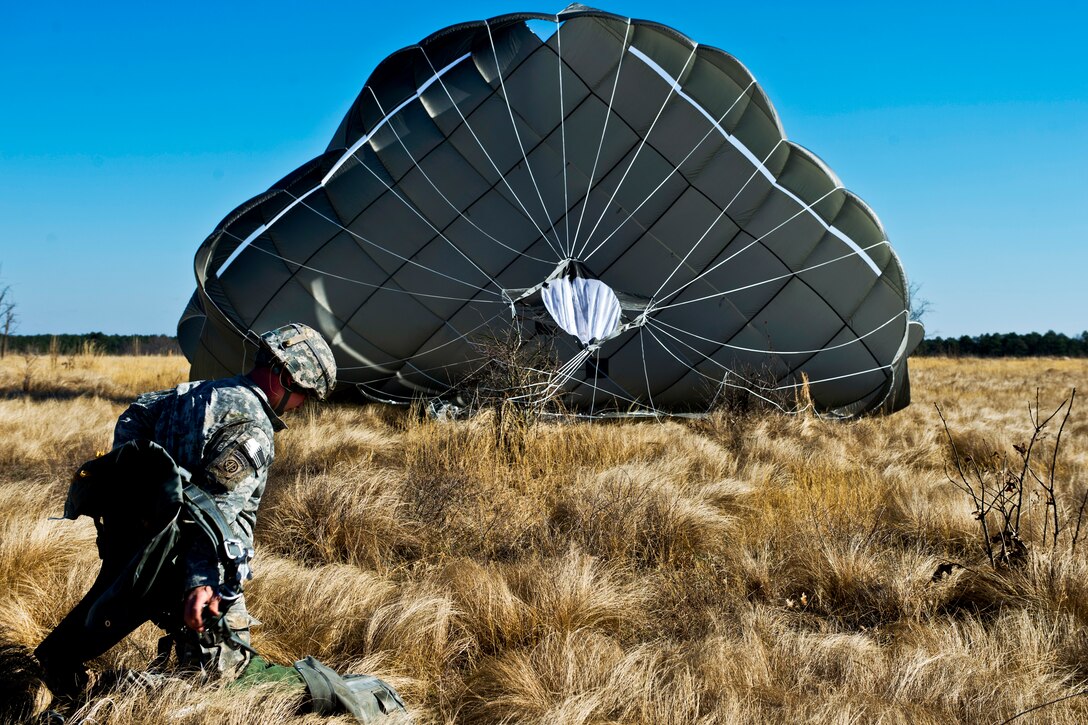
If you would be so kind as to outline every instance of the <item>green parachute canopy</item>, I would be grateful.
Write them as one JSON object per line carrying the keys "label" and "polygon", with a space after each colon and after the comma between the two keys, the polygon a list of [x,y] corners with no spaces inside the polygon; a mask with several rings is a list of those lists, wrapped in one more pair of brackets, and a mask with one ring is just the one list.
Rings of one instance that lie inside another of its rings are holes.
{"label": "green parachute canopy", "polygon": [[780,401],[804,385],[818,411],[841,416],[899,409],[909,402],[907,356],[922,337],[921,325],[910,321],[907,280],[876,216],[817,156],[787,139],[775,110],[748,70],[733,57],[662,25],[573,5],[557,15],[522,13],[451,26],[381,61],[322,154],[228,215],[196,252],[197,289],[179,324],[179,337],[196,379],[246,371],[255,357],[254,333],[299,321],[324,333],[336,356],[341,380],[378,399],[454,398],[489,360],[484,339],[547,339],[558,363],[527,397],[555,393],[569,409],[595,415],[705,411],[733,387]]}

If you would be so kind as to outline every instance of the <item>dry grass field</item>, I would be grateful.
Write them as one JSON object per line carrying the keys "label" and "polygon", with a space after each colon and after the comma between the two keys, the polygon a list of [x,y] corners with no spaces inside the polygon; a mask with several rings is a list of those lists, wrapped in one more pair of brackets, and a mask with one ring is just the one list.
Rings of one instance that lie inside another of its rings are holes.
{"label": "dry grass field", "polygon": [[[344,672],[371,672],[395,684],[420,723],[999,723],[1041,703],[1067,698],[1018,718],[1016,723],[1088,723],[1088,613],[1088,542],[1074,546],[1076,515],[1088,482],[1088,414],[1078,398],[1053,458],[1059,415],[1036,446],[1032,465],[1045,484],[1053,477],[1060,524],[1056,542],[1047,495],[1028,475],[1020,531],[1026,551],[991,566],[970,498],[945,476],[956,460],[933,403],[941,405],[962,464],[993,482],[1019,472],[1016,446],[1030,440],[1029,403],[1050,411],[1088,380],[1088,360],[912,360],[913,405],[896,415],[843,423],[806,416],[722,411],[701,421],[533,424],[498,451],[491,417],[438,423],[400,409],[338,405],[304,408],[287,419],[258,523],[258,556],[246,599],[260,621],[253,644],[271,660],[285,663],[311,654]],[[89,521],[48,521],[61,512],[68,479],[78,464],[109,445],[114,419],[134,394],[179,383],[187,370],[183,358],[8,357],[0,363],[0,674],[9,719],[23,690],[42,708],[49,696],[22,683],[19,662],[82,595],[98,571],[93,528]],[[319,722],[315,716],[295,716],[295,696],[271,689],[241,690],[176,682],[157,691],[118,690],[88,702],[74,720],[98,723],[168,722],[193,723]],[[152,657],[158,633],[148,624],[91,666],[140,668]],[[1000,528],[996,509],[987,516],[991,533]]]}

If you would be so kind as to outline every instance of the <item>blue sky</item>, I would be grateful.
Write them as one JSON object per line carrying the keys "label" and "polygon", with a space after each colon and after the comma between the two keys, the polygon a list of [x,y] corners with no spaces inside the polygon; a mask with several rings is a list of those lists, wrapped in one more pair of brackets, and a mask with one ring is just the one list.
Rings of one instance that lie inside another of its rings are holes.
{"label": "blue sky", "polygon": [[[481,2],[361,3],[237,3],[5,3],[0,13],[0,282],[11,285],[19,306],[22,332],[171,333],[193,288],[192,257],[198,245],[225,214],[322,150],[374,66],[386,55],[451,23],[522,10],[559,11],[560,6]],[[1088,62],[1082,50],[1088,11],[1082,3],[1046,0],[1029,4],[996,2],[883,4],[871,3],[601,3],[602,10],[660,21],[740,58],[775,103],[789,138],[819,154],[878,213],[909,275],[932,305],[925,319],[930,336],[1052,329],[1076,335],[1088,327]]]}

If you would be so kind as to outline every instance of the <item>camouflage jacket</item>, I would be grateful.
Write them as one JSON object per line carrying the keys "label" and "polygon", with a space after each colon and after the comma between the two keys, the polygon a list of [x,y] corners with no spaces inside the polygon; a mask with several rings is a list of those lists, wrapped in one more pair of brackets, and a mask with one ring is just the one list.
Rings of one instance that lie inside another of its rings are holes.
{"label": "camouflage jacket", "polygon": [[[263,391],[245,376],[185,383],[174,389],[143,394],[118,418],[112,446],[116,447],[136,439],[152,440],[163,447],[179,465],[191,473],[192,482],[210,494],[243,544],[252,548],[256,514],[266,483],[268,469],[274,457],[273,432],[286,427],[271,408]],[[186,591],[204,585],[216,587],[222,582],[222,571],[216,555],[204,542],[197,542],[192,549],[183,553]]]}

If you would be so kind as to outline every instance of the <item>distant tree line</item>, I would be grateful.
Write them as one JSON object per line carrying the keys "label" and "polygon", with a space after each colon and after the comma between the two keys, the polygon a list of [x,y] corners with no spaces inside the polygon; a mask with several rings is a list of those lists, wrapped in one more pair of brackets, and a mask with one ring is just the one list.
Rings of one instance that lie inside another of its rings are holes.
{"label": "distant tree line", "polygon": [[165,335],[115,335],[98,332],[85,333],[87,334],[31,335],[10,335],[7,340],[8,353],[23,354],[28,353],[70,356],[82,354],[99,355],[155,355],[182,354],[176,337]]}
{"label": "distant tree line", "polygon": [[[974,336],[924,338],[913,354],[919,356],[1027,357],[1042,356],[1088,357],[1088,331],[1072,337],[1065,334],[1049,331],[1045,333],[992,333]],[[109,335],[98,331],[85,334],[39,335],[10,335],[7,341],[9,353],[59,354],[149,355],[182,354],[176,337],[165,335]]]}
{"label": "distant tree line", "polygon": [[1034,332],[1024,334],[1012,333],[993,333],[980,335],[943,338],[939,337],[924,339],[913,355],[920,356],[1024,357],[1045,356],[1088,357],[1088,331],[1072,337],[1051,330],[1042,334]]}

